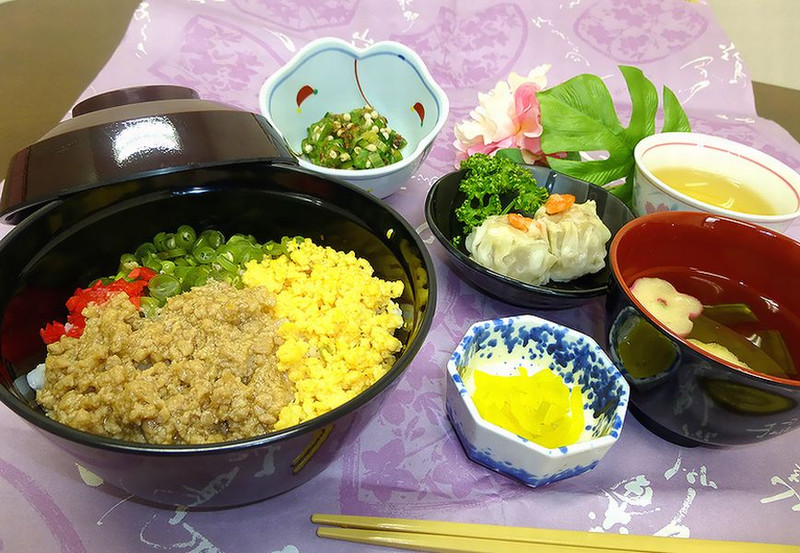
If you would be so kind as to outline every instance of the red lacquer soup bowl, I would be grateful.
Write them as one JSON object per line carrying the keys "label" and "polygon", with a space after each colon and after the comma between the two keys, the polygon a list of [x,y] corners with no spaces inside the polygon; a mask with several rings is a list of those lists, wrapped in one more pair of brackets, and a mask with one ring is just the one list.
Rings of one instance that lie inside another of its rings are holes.
{"label": "red lacquer soup bowl", "polygon": [[[757,442],[791,432],[800,424],[800,242],[760,226],[721,216],[692,212],[663,212],[640,217],[624,226],[615,236],[610,247],[611,280],[607,300],[606,327],[609,353],[631,385],[631,411],[644,425],[659,436],[683,445],[730,446]],[[697,298],[704,305],[700,316],[692,315],[692,332],[680,336],[656,319],[630,291],[637,279],[653,276],[669,281],[677,291]],[[724,347],[738,361],[728,360],[726,353],[708,353],[709,343]]]}

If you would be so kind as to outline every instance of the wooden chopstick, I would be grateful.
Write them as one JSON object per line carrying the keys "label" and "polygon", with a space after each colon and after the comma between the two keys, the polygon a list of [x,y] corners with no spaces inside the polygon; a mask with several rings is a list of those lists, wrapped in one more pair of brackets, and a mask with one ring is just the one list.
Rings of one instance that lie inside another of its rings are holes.
{"label": "wooden chopstick", "polygon": [[627,552],[652,553],[692,553],[696,552],[733,553],[800,553],[800,546],[774,544],[613,534],[464,523],[343,515],[315,514],[310,518],[313,523],[340,528],[319,527],[316,534],[321,537],[421,551],[441,553],[514,553],[518,552],[577,553],[590,550],[600,553]]}
{"label": "wooden chopstick", "polygon": [[[342,540],[352,542],[436,553],[578,553],[587,549],[568,545],[554,545],[546,543],[523,542],[484,538],[464,537],[445,535],[345,528],[320,527],[316,532],[319,537]],[[591,550],[600,553],[614,553],[620,550],[599,549],[595,548]]]}

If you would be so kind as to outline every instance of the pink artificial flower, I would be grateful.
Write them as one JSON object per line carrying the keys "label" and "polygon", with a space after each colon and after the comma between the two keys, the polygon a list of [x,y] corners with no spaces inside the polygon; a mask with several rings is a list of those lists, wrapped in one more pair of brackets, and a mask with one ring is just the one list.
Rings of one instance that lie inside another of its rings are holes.
{"label": "pink artificial flower", "polygon": [[457,140],[454,144],[457,149],[456,167],[460,166],[460,162],[470,156],[476,153],[482,153],[491,156],[495,154],[497,150],[515,147],[516,145],[512,136],[510,136],[500,141],[484,144],[481,141],[468,146],[465,146],[462,150]]}
{"label": "pink artificial flower", "polygon": [[515,120],[516,126],[515,143],[517,147],[521,149],[523,157],[527,163],[532,163],[536,160],[527,158],[537,158],[542,155],[541,148],[541,136],[543,129],[541,123],[539,102],[536,94],[541,90],[537,83],[529,82],[521,85],[514,94],[516,115]]}
{"label": "pink artificial flower", "polygon": [[458,123],[454,128],[455,140],[454,145],[457,151],[456,166],[465,158],[475,153],[494,154],[497,150],[516,147],[520,148],[523,158],[529,163],[544,159],[540,142],[542,131],[539,102],[536,94],[546,86],[546,74],[551,66],[542,65],[535,68],[525,77],[512,73],[507,81],[501,81],[487,94],[478,94],[479,106],[470,112],[470,119]]}

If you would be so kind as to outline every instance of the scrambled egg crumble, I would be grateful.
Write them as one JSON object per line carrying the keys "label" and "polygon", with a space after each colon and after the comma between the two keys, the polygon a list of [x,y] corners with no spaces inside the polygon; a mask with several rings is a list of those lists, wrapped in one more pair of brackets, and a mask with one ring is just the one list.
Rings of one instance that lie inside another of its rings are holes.
{"label": "scrambled egg crumble", "polygon": [[404,289],[401,281],[389,282],[373,276],[373,270],[368,261],[357,257],[353,252],[345,253],[317,245],[307,240],[287,243],[288,255],[248,262],[243,278],[245,286],[263,286],[277,297],[273,316],[282,322],[277,332],[283,342],[277,349],[278,366],[296,386],[295,401],[281,409],[275,430],[289,427],[322,414],[352,399],[386,373],[393,363],[402,343],[393,334],[403,324],[401,311],[393,299],[399,297]]}

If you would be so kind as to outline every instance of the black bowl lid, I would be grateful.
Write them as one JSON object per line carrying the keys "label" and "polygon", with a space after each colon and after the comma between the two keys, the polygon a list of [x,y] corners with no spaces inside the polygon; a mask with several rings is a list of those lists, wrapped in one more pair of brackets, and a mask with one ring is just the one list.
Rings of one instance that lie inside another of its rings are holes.
{"label": "black bowl lid", "polygon": [[225,104],[204,100],[191,88],[167,85],[154,85],[110,91],[90,98],[76,105],[72,111],[73,117],[62,122],[36,142],[14,155],[11,160],[0,200],[0,223],[15,224],[46,203],[79,192],[117,182],[190,168],[253,160],[297,163],[284,141],[262,116]]}

